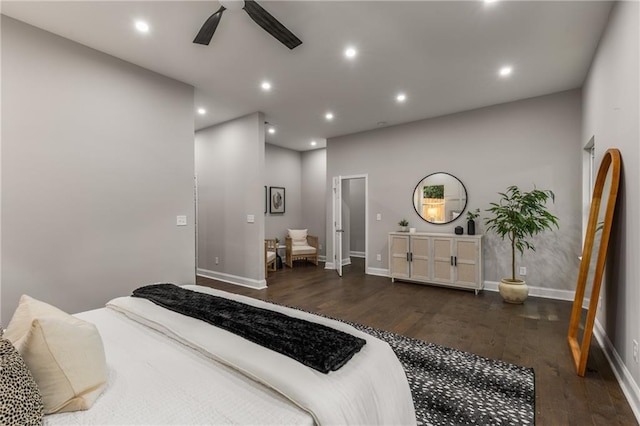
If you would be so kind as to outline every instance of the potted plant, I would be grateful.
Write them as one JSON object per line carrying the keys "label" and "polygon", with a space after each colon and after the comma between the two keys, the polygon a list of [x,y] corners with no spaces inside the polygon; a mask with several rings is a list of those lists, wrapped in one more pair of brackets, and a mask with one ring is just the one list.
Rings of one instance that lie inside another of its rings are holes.
{"label": "potted plant", "polygon": [[276,237],[275,240],[275,247],[277,248],[279,247],[279,243],[280,241],[278,237]]}
{"label": "potted plant", "polygon": [[399,224],[401,228],[400,229],[401,232],[408,232],[408,228],[409,224],[408,220],[404,219],[403,219],[397,224]]}
{"label": "potted plant", "polygon": [[553,225],[558,228],[558,218],[546,210],[546,203],[550,198],[552,202],[556,199],[554,193],[550,190],[542,190],[534,189],[528,192],[523,192],[516,186],[509,186],[505,193],[499,193],[501,198],[498,203],[490,203],[491,207],[486,210],[493,215],[485,220],[488,230],[492,230],[503,239],[508,238],[511,244],[511,278],[503,278],[499,285],[499,292],[505,301],[511,303],[523,303],[528,295],[528,288],[525,281],[515,277],[515,253],[516,249],[523,255],[525,249],[536,250],[529,239],[546,229],[551,230]]}
{"label": "potted plant", "polygon": [[474,235],[475,233],[475,219],[479,217],[480,209],[478,208],[476,209],[467,211],[467,231],[468,235]]}

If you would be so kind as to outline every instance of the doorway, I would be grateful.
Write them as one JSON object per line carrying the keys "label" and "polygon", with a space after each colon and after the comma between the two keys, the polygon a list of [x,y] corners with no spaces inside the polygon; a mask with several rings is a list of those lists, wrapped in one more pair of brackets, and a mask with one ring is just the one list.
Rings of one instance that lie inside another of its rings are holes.
{"label": "doorway", "polygon": [[[341,176],[334,178],[334,231],[334,256],[335,268],[341,277],[344,268],[344,273],[366,273],[367,258],[368,214],[368,182],[367,175],[352,175],[350,176]],[[339,187],[339,191],[335,191],[335,186]]]}

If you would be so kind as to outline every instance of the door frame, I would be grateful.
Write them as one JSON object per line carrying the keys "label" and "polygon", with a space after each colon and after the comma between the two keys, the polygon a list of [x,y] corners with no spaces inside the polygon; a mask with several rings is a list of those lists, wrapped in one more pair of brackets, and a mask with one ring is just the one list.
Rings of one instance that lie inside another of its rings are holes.
{"label": "door frame", "polygon": [[[332,251],[333,257],[332,268],[326,268],[329,269],[337,269],[339,265],[335,264],[338,260],[336,256],[336,198],[333,192],[333,185],[340,185],[340,189],[344,180],[357,179],[364,179],[365,185],[364,195],[365,199],[365,274],[368,274],[369,260],[369,203],[368,174],[354,174],[352,175],[340,175],[332,177],[332,220],[331,227],[333,236],[332,239]],[[342,259],[339,259],[340,267],[342,263]],[[342,198],[339,199],[342,203]]]}

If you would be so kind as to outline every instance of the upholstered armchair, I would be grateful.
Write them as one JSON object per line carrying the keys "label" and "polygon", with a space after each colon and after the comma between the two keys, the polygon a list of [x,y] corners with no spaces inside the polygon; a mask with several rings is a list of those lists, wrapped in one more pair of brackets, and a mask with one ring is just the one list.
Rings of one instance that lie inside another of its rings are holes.
{"label": "upholstered armchair", "polygon": [[303,259],[311,262],[315,265],[318,265],[318,236],[308,235],[307,229],[295,230],[289,228],[287,237],[285,239],[285,249],[286,247],[285,264],[289,267],[293,268],[293,261]]}
{"label": "upholstered armchair", "polygon": [[276,271],[277,267],[277,262],[276,264],[277,259],[276,252],[277,248],[275,239],[265,239],[264,247],[265,253],[265,279],[268,274],[268,271]]}

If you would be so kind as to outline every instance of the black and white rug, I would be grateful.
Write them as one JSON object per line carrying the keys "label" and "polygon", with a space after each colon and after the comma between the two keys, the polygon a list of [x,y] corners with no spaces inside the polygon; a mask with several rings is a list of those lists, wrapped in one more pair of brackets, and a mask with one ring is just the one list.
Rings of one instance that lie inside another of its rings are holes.
{"label": "black and white rug", "polygon": [[411,390],[418,425],[535,425],[535,377],[533,368],[524,367],[412,338],[291,306],[269,301],[270,303],[308,312],[348,324],[359,330],[387,342],[393,350],[404,368]]}
{"label": "black and white rug", "polygon": [[405,370],[413,397],[418,425],[535,425],[535,400],[534,373],[533,369],[483,357],[385,331],[345,321],[360,330],[389,343],[399,359]]}

